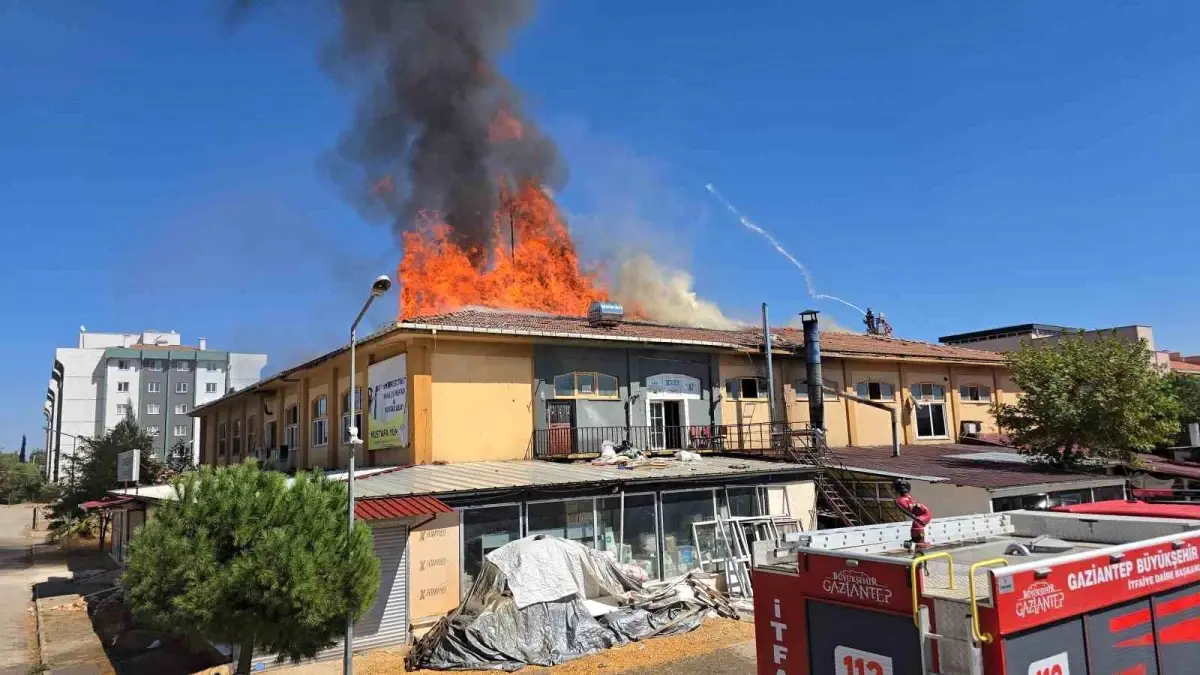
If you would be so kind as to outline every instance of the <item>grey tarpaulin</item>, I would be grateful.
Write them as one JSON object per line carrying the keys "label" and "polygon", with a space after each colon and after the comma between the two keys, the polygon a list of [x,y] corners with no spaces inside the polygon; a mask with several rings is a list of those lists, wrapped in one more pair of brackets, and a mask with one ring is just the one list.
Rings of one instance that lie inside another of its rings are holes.
{"label": "grey tarpaulin", "polygon": [[[655,636],[685,633],[699,626],[710,610],[734,619],[738,616],[723,598],[689,575],[661,588],[646,590],[638,581],[625,574],[611,557],[570,540],[536,535],[512,542],[490,553],[462,604],[413,645],[406,659],[406,669],[468,670],[473,669],[516,670],[526,665],[554,665],[598,651]],[[583,601],[606,596],[620,596],[621,607],[595,618]]]}

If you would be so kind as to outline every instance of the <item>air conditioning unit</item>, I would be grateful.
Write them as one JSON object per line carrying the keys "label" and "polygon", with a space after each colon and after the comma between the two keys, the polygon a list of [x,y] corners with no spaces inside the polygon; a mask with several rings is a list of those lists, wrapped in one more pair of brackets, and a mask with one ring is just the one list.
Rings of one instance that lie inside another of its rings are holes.
{"label": "air conditioning unit", "polygon": [[982,423],[978,421],[964,421],[966,420],[960,422],[960,435],[965,436],[978,436],[982,431]]}

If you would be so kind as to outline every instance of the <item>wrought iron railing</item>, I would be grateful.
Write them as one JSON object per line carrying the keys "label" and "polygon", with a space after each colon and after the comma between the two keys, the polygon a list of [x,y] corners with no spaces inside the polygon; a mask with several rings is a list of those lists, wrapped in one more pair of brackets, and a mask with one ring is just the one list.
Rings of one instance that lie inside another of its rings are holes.
{"label": "wrought iron railing", "polygon": [[771,424],[765,423],[697,425],[681,426],[644,426],[560,427],[534,430],[532,441],[533,457],[548,458],[600,454],[605,444],[610,443],[619,448],[624,444],[648,452],[682,450],[711,451],[784,457],[788,455],[782,448],[784,438],[808,430],[805,422]]}

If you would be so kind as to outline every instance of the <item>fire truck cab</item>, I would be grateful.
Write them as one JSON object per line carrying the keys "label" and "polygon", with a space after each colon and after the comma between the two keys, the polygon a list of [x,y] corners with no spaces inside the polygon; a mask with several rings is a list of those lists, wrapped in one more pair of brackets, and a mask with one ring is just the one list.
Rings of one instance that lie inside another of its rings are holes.
{"label": "fire truck cab", "polygon": [[784,540],[755,542],[753,580],[758,673],[764,675],[1194,675],[1200,672],[1200,534],[1200,520],[1025,511],[934,519],[925,530],[926,549],[913,547],[907,522],[789,534]]}

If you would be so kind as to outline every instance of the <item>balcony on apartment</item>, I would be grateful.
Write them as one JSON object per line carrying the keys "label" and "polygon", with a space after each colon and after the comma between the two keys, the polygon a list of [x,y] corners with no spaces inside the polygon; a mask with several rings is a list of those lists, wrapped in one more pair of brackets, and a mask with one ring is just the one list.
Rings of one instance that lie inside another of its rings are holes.
{"label": "balcony on apartment", "polygon": [[598,457],[607,442],[619,450],[624,444],[641,450],[648,455],[669,455],[684,449],[704,454],[737,454],[782,458],[788,456],[787,447],[799,448],[809,445],[811,436],[807,422],[765,422],[736,424],[617,426],[584,426],[562,425],[534,430],[531,441],[533,457],[539,459],[582,459]]}

